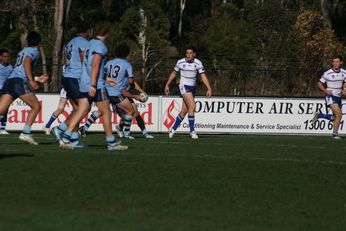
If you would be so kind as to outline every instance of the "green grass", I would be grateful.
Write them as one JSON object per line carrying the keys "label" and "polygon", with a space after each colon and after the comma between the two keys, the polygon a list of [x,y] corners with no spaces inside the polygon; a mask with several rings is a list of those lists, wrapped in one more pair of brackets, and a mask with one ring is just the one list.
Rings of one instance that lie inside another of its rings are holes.
{"label": "green grass", "polygon": [[212,230],[227,230],[244,231],[309,230],[320,231],[346,230],[346,149],[345,140],[333,140],[329,137],[281,136],[201,135],[199,140],[192,140],[186,135],[178,134],[171,140],[165,135],[157,135],[152,141],[140,138],[133,141],[127,140],[123,142],[130,146],[129,150],[121,152],[105,150],[104,136],[100,134],[92,134],[85,140],[91,147],[84,149],[67,151],[59,149],[53,138],[39,134],[34,135],[41,144],[38,147],[21,143],[17,138],[18,134],[0,137],[0,231],[53,230],[103,230],[185,230],[189,231]]}

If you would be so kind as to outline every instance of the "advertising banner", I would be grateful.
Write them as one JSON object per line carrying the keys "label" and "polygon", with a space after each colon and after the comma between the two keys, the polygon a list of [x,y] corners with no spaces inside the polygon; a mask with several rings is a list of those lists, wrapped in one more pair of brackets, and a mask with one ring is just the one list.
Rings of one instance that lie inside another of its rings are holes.
{"label": "advertising banner", "polygon": [[[32,127],[32,131],[37,131],[42,130],[42,128],[47,122],[52,114],[56,109],[59,103],[59,95],[37,94],[37,98],[38,98],[42,109],[38,115]],[[144,120],[146,124],[147,130],[153,132],[157,132],[159,127],[158,119],[159,113],[159,101],[159,97],[150,97],[146,103],[141,103],[136,100],[137,107]],[[20,100],[18,99],[11,104],[8,114],[7,130],[21,130],[25,124],[27,116],[29,112],[30,107]],[[51,128],[66,120],[72,109],[72,106],[68,103],[63,111],[52,125]],[[102,116],[91,126],[89,131],[103,131],[102,120]],[[113,124],[117,124],[119,121],[119,117],[116,113],[112,113],[112,118]],[[131,130],[136,131],[141,131],[136,124],[135,118],[132,122],[133,126],[132,125]],[[92,106],[89,116],[92,112],[97,111],[96,105],[92,105]],[[81,122],[82,125],[86,122],[88,117],[86,116]]]}
{"label": "advertising banner", "polygon": [[[309,124],[315,111],[332,114],[326,106],[323,99],[287,98],[222,98],[215,97],[207,98],[200,98],[196,97],[196,123],[195,125],[196,131],[206,133],[243,133],[288,134],[331,134],[332,128],[332,122],[324,119],[320,119],[314,124]],[[166,131],[173,125],[181,107],[182,99],[173,97],[162,97],[162,124],[161,131]],[[177,131],[189,131],[189,123],[188,125],[187,115]],[[345,133],[344,120],[342,120],[340,126],[340,134]]]}
{"label": "advertising banner", "polygon": [[[323,119],[319,119],[315,124],[311,124],[310,121],[315,111],[332,114],[325,104],[324,99],[302,98],[253,98],[231,97],[197,97],[196,100],[195,128],[198,133],[237,133],[270,134],[331,134],[333,122]],[[173,97],[151,96],[146,103],[135,102],[146,124],[148,132],[167,132],[169,128],[173,125],[182,105],[182,99],[178,97]],[[42,128],[56,109],[59,102],[59,95],[39,94],[37,96],[40,102],[42,109],[38,115],[33,125],[32,130],[37,131],[42,130]],[[29,111],[29,107],[20,100],[15,100],[11,106],[8,115],[8,119],[7,130],[21,130],[25,124],[27,115]],[[69,103],[63,112],[54,123],[52,127],[65,120],[72,109]],[[102,116],[90,127],[90,131],[103,131],[102,120]],[[189,132],[189,124],[186,116],[177,131],[180,132]],[[339,134],[346,134],[346,129],[344,123],[342,119]],[[113,112],[112,120],[114,125],[119,122],[119,116]],[[131,128],[132,131],[140,131],[134,118]],[[97,110],[97,106],[93,105],[90,113]],[[87,117],[82,120],[81,124],[85,124]]]}

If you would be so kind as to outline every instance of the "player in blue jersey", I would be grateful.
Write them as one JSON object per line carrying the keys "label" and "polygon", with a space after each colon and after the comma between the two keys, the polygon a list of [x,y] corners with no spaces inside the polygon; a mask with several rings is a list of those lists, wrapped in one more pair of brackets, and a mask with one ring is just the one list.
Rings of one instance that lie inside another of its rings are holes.
{"label": "player in blue jersey", "polygon": [[[129,47],[125,44],[121,44],[115,49],[116,58],[111,60],[106,63],[104,70],[104,75],[112,79],[116,84],[114,85],[110,84],[106,84],[106,88],[109,96],[110,102],[113,108],[113,111],[118,113],[120,117],[124,119],[124,138],[133,139],[135,138],[130,135],[130,128],[133,116],[136,113],[131,103],[132,99],[141,100],[140,96],[131,94],[128,90],[129,86],[135,85],[132,66],[126,59],[130,51]],[[87,122],[84,126],[80,128],[80,133],[85,134],[89,127],[95,120],[102,115],[98,112],[94,112],[89,118]],[[149,134],[145,131],[145,135],[149,136]]]}
{"label": "player in blue jersey", "polygon": [[331,110],[333,114],[326,114],[315,112],[313,118],[310,122],[313,124],[320,118],[326,119],[332,121],[333,121],[333,131],[332,136],[334,139],[338,139],[342,138],[338,134],[339,126],[341,121],[342,115],[342,105],[341,96],[346,94],[346,70],[341,68],[342,64],[342,56],[335,56],[332,60],[332,68],[326,71],[320,79],[317,85],[320,91],[322,91],[325,95],[325,100],[326,104]]}
{"label": "player in blue jersey", "polygon": [[[145,122],[139,112],[136,104],[132,97],[127,99],[131,102],[134,111],[134,115],[133,116],[136,120],[138,126],[141,130],[142,135],[146,138],[149,139],[155,138],[146,130]],[[113,112],[118,114],[120,118],[119,124],[116,125],[115,128],[119,138],[123,138],[124,134],[123,130],[125,126],[125,118],[126,112],[115,105],[112,105],[113,109]],[[89,117],[87,121],[84,125],[79,128],[79,133],[85,138],[87,134],[90,126],[101,116],[99,112],[95,110]],[[141,93],[146,94],[143,89],[139,86],[137,82],[134,82],[134,86],[128,86],[126,89],[131,92],[136,91]],[[128,137],[124,137],[127,138],[132,139],[135,137],[129,136]],[[134,97],[138,98],[141,96],[135,96]]]}
{"label": "player in blue jersey", "polygon": [[63,134],[62,138],[60,141],[60,147],[68,149],[73,149],[72,140],[72,133],[74,129],[82,119],[86,116],[90,109],[91,103],[95,102],[98,109],[103,116],[103,125],[106,137],[107,146],[108,150],[125,150],[129,147],[123,145],[117,144],[115,137],[112,133],[111,118],[111,113],[109,105],[109,101],[107,91],[105,87],[105,81],[109,81],[115,84],[111,79],[104,79],[103,71],[105,59],[108,52],[108,49],[105,42],[111,28],[111,25],[107,23],[98,23],[95,28],[94,31],[96,38],[89,41],[84,54],[82,69],[82,74],[79,85],[80,97],[78,101],[78,109],[71,119],[67,129]]}
{"label": "player in blue jersey", "polygon": [[180,74],[180,81],[179,88],[181,96],[183,99],[183,104],[180,112],[175,121],[175,123],[172,128],[169,129],[169,137],[172,138],[175,132],[186,115],[188,113],[188,118],[191,138],[198,139],[194,126],[195,126],[195,112],[196,104],[194,99],[196,88],[196,79],[199,74],[204,84],[207,88],[206,96],[209,97],[212,95],[212,90],[207,77],[203,66],[201,61],[195,58],[196,53],[194,47],[188,47],[186,50],[186,57],[179,60],[177,62],[172,73],[170,75],[166,84],[165,89],[165,93],[168,97],[170,90],[170,85],[178,73]]}
{"label": "player in blue jersey", "polygon": [[[33,69],[40,57],[39,52],[39,47],[41,43],[41,36],[36,32],[30,32],[27,36],[28,47],[19,52],[15,66],[10,76],[6,81],[3,88],[4,93],[1,97],[0,104],[0,119],[4,118],[8,109],[11,104],[15,99],[19,98],[27,104],[31,109],[26,119],[26,123],[21,134],[20,133],[19,139],[26,142],[35,145],[39,145],[33,138],[31,134],[31,127],[35,120],[35,119],[41,108],[38,100],[34,92],[36,90],[40,87],[35,80],[32,74]],[[46,75],[40,77],[45,77],[46,81],[48,79]]]}
{"label": "player in blue jersey", "polygon": [[[136,104],[133,99],[134,98],[128,98],[131,103],[134,113],[133,117],[135,118],[138,126],[141,130],[142,135],[146,138],[151,139],[155,137],[151,135],[150,135],[146,129],[145,123],[142,117],[139,112]],[[124,132],[123,131],[125,127],[125,121],[124,117],[125,111],[119,108],[120,107],[115,107],[115,109],[114,109],[121,118],[120,122],[115,127],[117,133],[119,137],[123,137],[124,136]],[[135,82],[132,86],[128,84],[127,83],[126,89],[127,91],[132,92],[133,90],[143,94],[146,94],[143,89],[139,86],[137,82]],[[141,98],[140,101],[142,101]]]}
{"label": "player in blue jersey", "polygon": [[[8,50],[6,49],[0,49],[0,95],[2,95],[2,89],[4,85],[5,82],[10,75],[12,71],[13,68],[11,64],[10,63],[10,54]],[[10,134],[6,131],[7,117],[7,111],[6,113],[0,122],[0,135],[5,135]]]}
{"label": "player in blue jersey", "polygon": [[[117,83],[115,86],[107,85],[107,89],[109,93],[110,97],[110,101],[114,112],[117,112],[122,119],[124,123],[124,129],[123,138],[134,139],[134,137],[130,135],[130,128],[133,116],[137,116],[135,113],[136,111],[132,104],[134,103],[133,99],[141,101],[141,97],[138,95],[134,95],[128,90],[135,87],[135,81],[132,69],[132,66],[126,59],[130,51],[129,47],[125,44],[120,44],[116,49],[115,53],[117,57],[115,59],[108,61],[105,67],[105,74],[111,78]],[[152,138],[144,128],[144,137]],[[119,135],[119,126],[117,131]]]}
{"label": "player in blue jersey", "polygon": [[[79,21],[76,26],[76,30],[77,34],[73,39],[71,39],[64,49],[65,60],[64,65],[64,69],[62,81],[62,87],[66,92],[66,97],[62,96],[60,97],[58,109],[53,113],[49,121],[45,127],[49,129],[50,126],[63,110],[67,102],[68,98],[73,108],[71,113],[68,118],[53,130],[56,137],[59,141],[61,138],[61,134],[66,130],[69,125],[70,120],[76,112],[80,96],[79,85],[82,73],[82,67],[85,50],[88,44],[89,26],[85,21]],[[79,141],[78,126],[73,129],[72,134],[72,145],[75,147],[84,147],[84,144]]]}

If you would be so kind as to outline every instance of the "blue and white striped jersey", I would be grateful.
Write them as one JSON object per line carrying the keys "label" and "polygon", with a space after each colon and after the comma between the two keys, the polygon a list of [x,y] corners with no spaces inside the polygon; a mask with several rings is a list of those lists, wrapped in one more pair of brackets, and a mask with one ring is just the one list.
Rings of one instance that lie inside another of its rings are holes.
{"label": "blue and white striped jersey", "polygon": [[342,92],[343,84],[346,83],[346,71],[343,69],[342,68],[337,72],[332,68],[328,70],[327,70],[320,79],[319,81],[327,85],[327,90],[331,90],[332,91],[332,95],[340,97]]}
{"label": "blue and white striped jersey", "polygon": [[196,58],[190,62],[184,58],[179,60],[178,60],[174,68],[174,72],[180,73],[180,84],[182,85],[195,86],[196,84],[196,79],[198,74],[201,74],[205,72],[202,62]]}

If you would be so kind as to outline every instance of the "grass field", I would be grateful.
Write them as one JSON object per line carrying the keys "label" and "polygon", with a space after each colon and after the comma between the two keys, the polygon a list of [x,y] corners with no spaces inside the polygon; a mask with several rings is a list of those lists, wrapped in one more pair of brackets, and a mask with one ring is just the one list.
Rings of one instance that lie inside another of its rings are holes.
{"label": "grass field", "polygon": [[69,150],[60,150],[52,137],[35,133],[35,138],[41,143],[38,147],[21,143],[17,138],[18,134],[0,137],[0,230],[18,231],[35,230],[94,230],[142,230],[146,231],[169,230],[199,231],[204,230],[266,231],[287,230],[321,231],[346,230],[346,140],[333,140],[329,137],[287,136],[213,135],[201,135],[199,140],[192,140],[186,135],[178,134],[171,140],[165,135],[156,135],[154,140],[139,139],[123,141],[130,146],[129,150],[121,152],[105,150],[104,136],[100,134],[91,134],[85,141],[90,145],[89,149]]}

